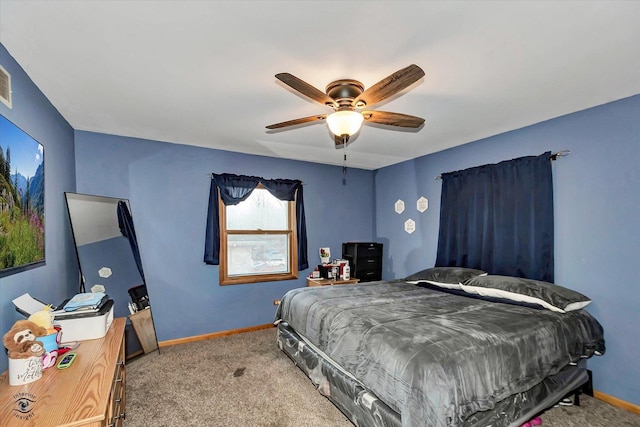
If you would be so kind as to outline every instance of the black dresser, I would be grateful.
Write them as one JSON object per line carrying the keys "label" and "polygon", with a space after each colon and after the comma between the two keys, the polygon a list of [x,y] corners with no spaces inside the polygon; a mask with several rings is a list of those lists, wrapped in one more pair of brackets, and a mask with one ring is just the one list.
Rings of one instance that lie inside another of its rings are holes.
{"label": "black dresser", "polygon": [[383,246],[381,243],[369,242],[349,242],[342,244],[342,258],[348,260],[350,265],[350,271],[351,277],[359,279],[362,282],[382,280],[382,264]]}

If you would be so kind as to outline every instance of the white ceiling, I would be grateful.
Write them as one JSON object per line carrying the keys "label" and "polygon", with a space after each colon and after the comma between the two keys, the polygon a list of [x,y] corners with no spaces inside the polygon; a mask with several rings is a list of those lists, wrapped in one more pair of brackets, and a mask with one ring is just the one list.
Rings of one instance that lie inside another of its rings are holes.
{"label": "white ceiling", "polygon": [[343,153],[337,149],[323,121],[275,132],[265,130],[265,125],[331,111],[297,94],[274,78],[275,73],[289,72],[323,91],[329,82],[343,78],[357,79],[367,87],[413,62],[425,70],[426,77],[399,95],[372,107],[426,118],[425,126],[416,133],[366,125],[347,147],[348,166],[375,169],[640,93],[640,1],[557,1],[553,2],[459,1],[292,1],[16,1],[0,0],[0,40],[42,91],[75,129],[315,162],[342,165]]}

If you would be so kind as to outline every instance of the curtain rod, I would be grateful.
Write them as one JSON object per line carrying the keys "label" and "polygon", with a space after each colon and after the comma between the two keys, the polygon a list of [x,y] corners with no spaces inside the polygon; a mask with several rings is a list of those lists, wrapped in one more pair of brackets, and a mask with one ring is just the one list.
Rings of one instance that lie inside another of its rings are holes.
{"label": "curtain rod", "polygon": [[[571,150],[562,150],[557,152],[550,155],[550,160],[553,161],[557,160],[560,157],[565,157],[571,154]],[[434,180],[438,180],[442,179],[442,174],[435,177]]]}
{"label": "curtain rod", "polygon": [[[213,178],[213,173],[207,173],[206,176],[210,178],[210,179]],[[301,181],[302,186],[303,185],[306,185],[306,183]]]}

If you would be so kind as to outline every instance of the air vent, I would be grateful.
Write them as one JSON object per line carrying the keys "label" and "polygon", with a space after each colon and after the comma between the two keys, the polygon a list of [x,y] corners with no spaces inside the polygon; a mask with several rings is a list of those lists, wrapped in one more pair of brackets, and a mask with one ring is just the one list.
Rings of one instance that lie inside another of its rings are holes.
{"label": "air vent", "polygon": [[0,65],[0,99],[7,107],[12,108],[11,93],[11,77],[9,73]]}

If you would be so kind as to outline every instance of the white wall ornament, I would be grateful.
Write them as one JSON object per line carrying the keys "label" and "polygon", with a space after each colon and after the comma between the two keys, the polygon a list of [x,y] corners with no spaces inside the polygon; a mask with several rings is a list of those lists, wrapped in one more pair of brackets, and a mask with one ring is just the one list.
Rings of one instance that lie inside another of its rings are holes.
{"label": "white wall ornament", "polygon": [[401,214],[405,209],[405,204],[403,200],[399,199],[395,202],[395,212],[399,214]]}
{"label": "white wall ornament", "polygon": [[417,210],[422,213],[426,211],[428,208],[428,199],[424,197],[420,197],[417,201]]}
{"label": "white wall ornament", "polygon": [[103,278],[108,278],[112,275],[112,271],[110,268],[106,267],[102,267],[98,272],[99,276]]}
{"label": "white wall ornament", "polygon": [[404,226],[405,231],[409,234],[413,233],[415,231],[416,227],[415,221],[411,220],[413,219],[409,219],[405,221]]}
{"label": "white wall ornament", "polygon": [[100,284],[94,284],[91,288],[91,292],[94,293],[105,292],[106,290],[104,286]]}

